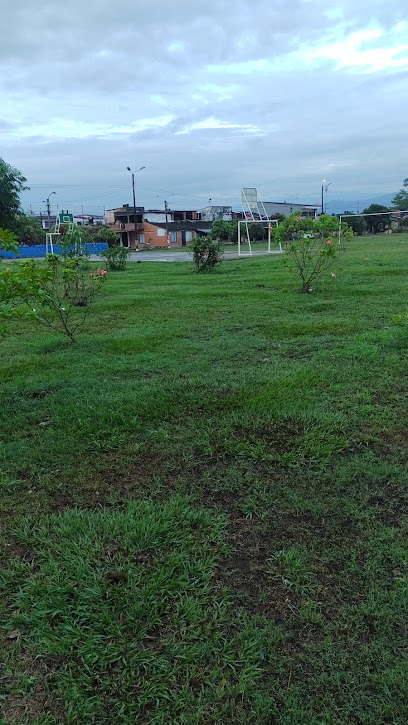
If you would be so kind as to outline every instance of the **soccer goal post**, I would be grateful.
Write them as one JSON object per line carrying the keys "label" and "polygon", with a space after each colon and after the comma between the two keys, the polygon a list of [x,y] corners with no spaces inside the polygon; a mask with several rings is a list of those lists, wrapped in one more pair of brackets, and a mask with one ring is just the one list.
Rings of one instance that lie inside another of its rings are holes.
{"label": "soccer goal post", "polygon": [[402,220],[406,219],[408,216],[408,210],[403,211],[399,210],[392,210],[373,213],[349,214],[345,214],[339,215],[338,240],[338,244],[341,245],[342,222],[348,223],[351,219],[360,218],[369,220],[376,217],[382,217],[384,218],[381,225],[383,229],[377,228],[376,230],[371,228],[368,232],[373,234],[380,233],[392,234],[392,232],[400,228]]}
{"label": "soccer goal post", "polygon": [[[253,219],[249,220],[245,219],[243,220],[238,220],[238,256],[252,256],[252,250],[251,237],[249,229],[251,224],[255,224],[262,225],[267,231],[267,235],[268,253],[276,253],[278,250],[272,250],[271,245],[273,226],[278,227],[278,220]],[[242,246],[248,246],[248,251],[242,251]],[[279,244],[279,251],[282,252],[282,247],[280,241]],[[242,230],[244,226],[245,231]]]}

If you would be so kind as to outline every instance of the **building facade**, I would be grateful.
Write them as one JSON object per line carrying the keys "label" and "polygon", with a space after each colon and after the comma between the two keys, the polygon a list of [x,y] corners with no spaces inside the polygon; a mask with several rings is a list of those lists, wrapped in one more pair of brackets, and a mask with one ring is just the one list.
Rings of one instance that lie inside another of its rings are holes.
{"label": "building facade", "polygon": [[277,214],[281,214],[284,216],[290,216],[290,214],[298,212],[300,216],[313,218],[318,215],[319,207],[315,205],[308,205],[284,202],[263,202],[263,206],[265,209],[267,216],[270,218]]}
{"label": "building facade", "polygon": [[134,216],[134,209],[129,205],[125,204],[121,207],[108,210],[106,214],[106,225],[117,233],[121,244],[132,249],[140,249],[178,247],[186,246],[197,235],[208,234],[211,226],[210,222],[201,221],[198,217],[197,211],[193,210],[164,210],[151,209],[146,211],[143,207],[136,207],[137,233],[135,229]]}
{"label": "building facade", "polygon": [[200,220],[212,222],[218,220],[231,221],[234,217],[234,213],[231,206],[218,206],[212,205],[199,209],[197,213]]}

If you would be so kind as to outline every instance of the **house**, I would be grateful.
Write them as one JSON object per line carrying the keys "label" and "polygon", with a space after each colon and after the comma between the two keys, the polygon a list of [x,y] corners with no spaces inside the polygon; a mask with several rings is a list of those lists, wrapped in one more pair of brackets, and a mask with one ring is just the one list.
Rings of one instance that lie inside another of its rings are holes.
{"label": "house", "polygon": [[143,216],[145,211],[144,207],[136,206],[136,220],[137,228],[135,228],[134,207],[124,203],[123,207],[107,210],[106,215],[106,224],[109,228],[118,233],[121,245],[135,249],[139,244],[144,244],[143,231]]}
{"label": "house", "polygon": [[234,218],[236,218],[236,214],[232,210],[232,206],[218,206],[212,205],[199,209],[197,213],[200,220],[212,222],[218,220],[230,221]]}
{"label": "house", "polygon": [[113,231],[117,232],[122,245],[133,249],[154,247],[185,246],[191,241],[194,236],[208,234],[212,223],[200,220],[196,210],[166,210],[154,209],[146,210],[142,207],[136,207],[137,235],[135,228],[133,207],[125,203],[122,207],[108,210],[106,214],[106,223]]}
{"label": "house", "polygon": [[[161,222],[144,222],[144,241],[147,248],[156,247],[184,247],[196,236],[206,236],[210,231],[212,223],[198,220],[186,220],[184,221],[175,221]],[[168,242],[166,239],[166,228],[167,226]]]}

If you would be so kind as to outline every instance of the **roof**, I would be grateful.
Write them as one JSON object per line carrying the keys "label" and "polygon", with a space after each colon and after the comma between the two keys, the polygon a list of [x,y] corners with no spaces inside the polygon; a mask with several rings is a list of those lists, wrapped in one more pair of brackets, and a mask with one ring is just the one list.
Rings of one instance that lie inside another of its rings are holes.
{"label": "roof", "polygon": [[[116,208],[108,209],[105,211],[110,211],[118,213],[133,213],[134,210],[133,205],[127,205],[120,207]],[[143,206],[136,206],[136,212],[139,213],[144,213],[145,209]]]}
{"label": "roof", "polygon": [[288,202],[268,201],[264,201],[262,202],[258,202],[258,204],[269,204],[296,207],[308,209],[315,209],[317,205],[299,203],[295,202]]}
{"label": "roof", "polygon": [[[191,230],[206,231],[211,229],[212,224],[213,223],[199,220],[184,220],[175,222],[169,221],[167,225],[167,229],[170,231],[187,231]],[[166,223],[164,222],[148,222],[153,225],[161,228],[166,229]]]}

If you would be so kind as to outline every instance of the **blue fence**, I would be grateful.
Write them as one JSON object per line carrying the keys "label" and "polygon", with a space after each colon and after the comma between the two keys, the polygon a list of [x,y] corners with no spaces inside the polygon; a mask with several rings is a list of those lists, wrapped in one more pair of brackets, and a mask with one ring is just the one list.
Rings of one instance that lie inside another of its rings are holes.
{"label": "blue fence", "polygon": [[[43,245],[33,245],[35,246],[21,245],[18,247],[19,251],[19,255],[17,255],[13,252],[6,252],[0,249],[0,258],[11,259],[40,258],[46,256],[46,244]],[[83,246],[86,250],[86,254],[90,255],[95,254],[99,254],[108,249],[108,243],[89,243]],[[60,254],[60,246],[55,244],[53,248],[55,254]]]}

